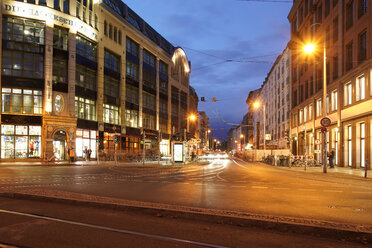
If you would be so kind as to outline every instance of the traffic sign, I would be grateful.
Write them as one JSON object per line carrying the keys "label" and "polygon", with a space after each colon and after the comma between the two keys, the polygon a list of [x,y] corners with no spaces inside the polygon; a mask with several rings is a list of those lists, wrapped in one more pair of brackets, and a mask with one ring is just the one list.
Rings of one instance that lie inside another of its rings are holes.
{"label": "traffic sign", "polygon": [[324,133],[328,132],[327,131],[327,128],[323,127],[322,129],[321,127],[321,132]]}
{"label": "traffic sign", "polygon": [[321,140],[320,139],[316,139],[315,141],[315,145],[320,145],[321,144]]}
{"label": "traffic sign", "polygon": [[321,119],[320,124],[324,127],[328,127],[331,123],[331,119],[327,117],[325,117]]}

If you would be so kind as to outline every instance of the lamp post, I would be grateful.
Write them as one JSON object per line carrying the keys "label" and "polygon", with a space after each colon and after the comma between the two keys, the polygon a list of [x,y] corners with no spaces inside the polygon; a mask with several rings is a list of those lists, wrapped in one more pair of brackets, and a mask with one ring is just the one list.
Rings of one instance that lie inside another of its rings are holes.
{"label": "lamp post", "polygon": [[241,141],[241,151],[243,151],[243,146],[245,143],[245,138],[244,134],[242,134],[240,135]]}
{"label": "lamp post", "polygon": [[[266,121],[265,104],[262,104],[263,108],[263,131],[264,135],[263,133],[264,143],[264,157],[265,159],[266,149],[266,123],[265,123]],[[260,106],[260,102],[256,101],[254,104],[254,108],[258,109]]]}
{"label": "lamp post", "polygon": [[[323,42],[323,117],[326,117],[327,113],[327,82],[326,53],[326,41],[324,37]],[[327,167],[326,140],[327,136],[326,132],[323,132],[323,155],[322,153],[323,161],[323,173],[327,173]],[[308,54],[312,54],[315,50],[315,45],[313,44],[308,44],[304,46],[304,52]]]}
{"label": "lamp post", "polygon": [[207,136],[208,144],[208,148],[210,151],[210,135],[211,131],[209,128],[207,132],[208,134],[208,138]]}

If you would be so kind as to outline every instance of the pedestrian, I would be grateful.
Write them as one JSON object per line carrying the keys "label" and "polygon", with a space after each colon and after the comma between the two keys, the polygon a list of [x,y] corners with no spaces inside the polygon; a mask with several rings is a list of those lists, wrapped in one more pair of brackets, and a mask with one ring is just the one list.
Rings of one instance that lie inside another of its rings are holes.
{"label": "pedestrian", "polygon": [[330,168],[334,168],[333,160],[334,158],[334,152],[335,151],[331,150],[328,156]]}
{"label": "pedestrian", "polygon": [[88,162],[90,160],[92,151],[89,147],[88,152]]}
{"label": "pedestrian", "polygon": [[75,153],[73,148],[70,148],[69,153],[70,161],[73,162],[74,162],[75,157]]}

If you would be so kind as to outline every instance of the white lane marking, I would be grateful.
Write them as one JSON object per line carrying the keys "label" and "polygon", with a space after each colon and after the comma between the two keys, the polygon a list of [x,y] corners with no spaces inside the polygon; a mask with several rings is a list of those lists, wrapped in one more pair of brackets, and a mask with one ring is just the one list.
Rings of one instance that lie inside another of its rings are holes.
{"label": "white lane marking", "polygon": [[233,162],[239,166],[244,168],[247,169],[248,169],[248,168],[240,164],[234,160],[232,160]]}
{"label": "white lane marking", "polygon": [[263,186],[251,186],[251,188],[258,189],[266,189],[269,187]]}
{"label": "white lane marking", "polygon": [[299,189],[297,190],[306,191],[313,192],[317,190],[313,189]]}
{"label": "white lane marking", "polygon": [[226,167],[226,163],[228,162],[225,161],[222,167],[222,171],[217,174],[216,176],[219,180],[227,182],[226,181],[228,180],[223,179],[220,175]]}
{"label": "white lane marking", "polygon": [[324,192],[337,193],[341,193],[344,191],[338,190],[323,190]]}

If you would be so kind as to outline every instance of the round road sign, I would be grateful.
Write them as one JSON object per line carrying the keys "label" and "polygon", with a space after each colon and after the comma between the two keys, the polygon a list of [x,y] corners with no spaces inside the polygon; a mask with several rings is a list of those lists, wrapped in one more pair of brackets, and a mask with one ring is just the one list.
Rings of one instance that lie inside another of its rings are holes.
{"label": "round road sign", "polygon": [[327,117],[325,117],[321,119],[320,124],[324,127],[328,127],[331,123],[331,119]]}
{"label": "round road sign", "polygon": [[328,132],[327,131],[327,128],[323,127],[322,129],[321,127],[321,132],[324,133]]}
{"label": "round road sign", "polygon": [[314,145],[320,145],[321,144],[321,140],[320,139],[316,139],[314,143],[316,144]]}

